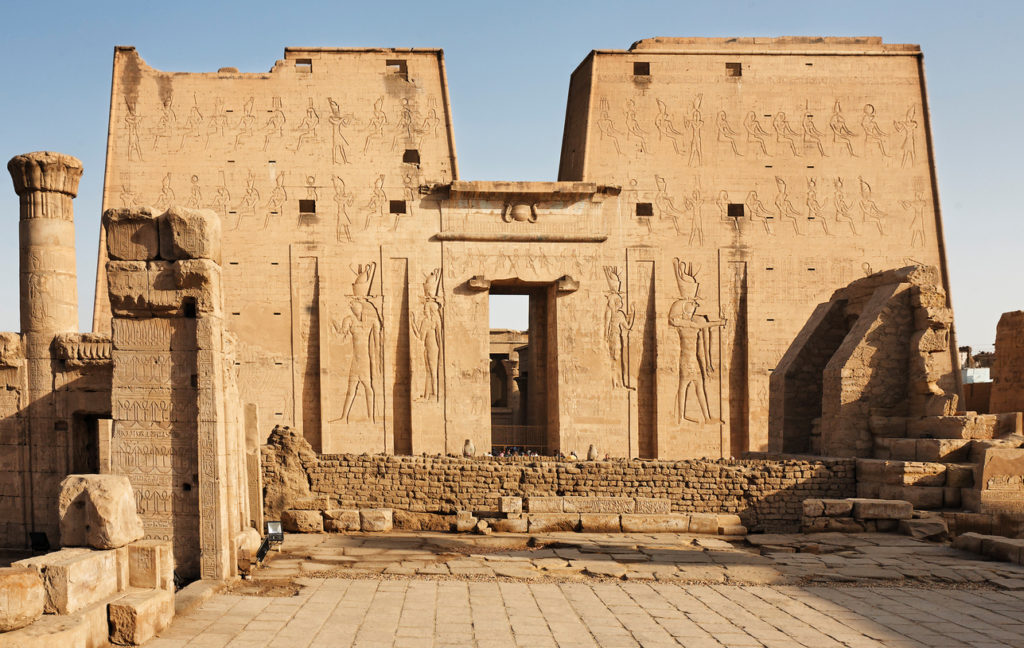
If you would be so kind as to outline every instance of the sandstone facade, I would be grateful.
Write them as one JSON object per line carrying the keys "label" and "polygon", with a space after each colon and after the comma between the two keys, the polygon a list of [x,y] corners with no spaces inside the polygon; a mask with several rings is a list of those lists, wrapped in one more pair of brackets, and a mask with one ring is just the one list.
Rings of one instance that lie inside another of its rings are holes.
{"label": "sandstone facade", "polygon": [[993,413],[1024,411],[1024,311],[1003,313],[998,323],[996,332],[995,355],[992,371],[991,393],[989,399],[989,411]]}
{"label": "sandstone facade", "polygon": [[[723,457],[768,448],[768,376],[816,304],[856,277],[915,261],[939,267],[941,286],[947,285],[920,50],[875,39],[796,39],[647,39],[624,51],[594,51],[571,77],[558,182],[468,182],[459,176],[442,54],[439,50],[289,48],[268,73],[168,73],[149,67],[132,47],[115,50],[104,207],[125,209],[152,203],[158,212],[176,203],[213,210],[221,217],[226,328],[238,337],[239,391],[245,406],[255,408],[264,437],[276,423],[300,429],[316,452],[461,453],[467,439],[479,455],[492,448],[487,295],[510,292],[530,295],[530,375],[523,438],[541,438],[543,451],[648,458]],[[103,289],[97,291],[95,331],[107,331],[109,308]],[[98,285],[105,286],[105,259],[100,259]]]}

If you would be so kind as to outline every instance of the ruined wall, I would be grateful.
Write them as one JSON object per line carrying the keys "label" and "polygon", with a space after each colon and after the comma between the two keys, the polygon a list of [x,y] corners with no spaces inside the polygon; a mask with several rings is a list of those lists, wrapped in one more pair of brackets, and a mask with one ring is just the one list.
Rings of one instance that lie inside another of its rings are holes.
{"label": "ruined wall", "polygon": [[995,347],[995,358],[992,369],[992,383],[988,411],[994,413],[1024,411],[1024,311],[1015,311],[1002,314],[997,325]]}
{"label": "ruined wall", "polygon": [[[528,422],[543,429],[548,451],[651,458],[724,457],[767,448],[768,376],[815,305],[858,276],[916,261],[944,268],[919,49],[873,39],[643,40],[628,51],[595,51],[579,66],[570,83],[559,182],[469,182],[458,180],[443,63],[439,50],[355,49],[288,49],[269,73],[169,73],[149,68],[132,48],[116,49],[104,207],[178,203],[217,211],[224,224],[225,327],[238,337],[239,391],[267,435],[275,424],[295,425],[318,453],[453,453],[468,439],[481,453],[489,448],[488,292],[530,292],[532,353]],[[106,305],[98,290],[96,328],[105,326]]]}
{"label": "ruined wall", "polygon": [[[672,302],[681,298],[672,282],[671,261],[676,255],[702,269],[696,319],[725,320],[724,326],[713,332],[712,355],[718,371],[704,377],[713,415],[725,423],[680,420],[670,414],[683,362],[659,365],[656,393],[644,405],[656,412],[660,443],[668,443],[677,457],[715,449],[720,427],[727,454],[767,448],[769,375],[817,304],[828,299],[833,290],[871,272],[916,263],[939,266],[948,288],[920,51],[916,45],[884,44],[877,38],[658,38],[639,41],[627,51],[597,50],[575,71],[570,86],[560,180],[615,182],[624,188],[616,219],[620,229],[614,245],[629,252],[644,246],[657,275],[653,311],[661,324]],[[679,357],[681,339],[671,327],[659,327],[655,336],[660,358]],[[575,143],[585,127],[585,144]]]}
{"label": "ruined wall", "polygon": [[[786,460],[646,461],[561,462],[556,460],[482,459],[338,455],[304,456],[302,463],[314,495],[335,498],[343,505],[392,507],[418,511],[497,510],[499,497],[567,495],[656,497],[671,499],[673,512],[739,513],[748,527],[759,530],[794,530],[799,524],[802,499],[813,497],[850,497],[856,494],[855,463],[851,460],[796,461]],[[277,453],[264,451],[264,480],[274,481],[282,461]]]}

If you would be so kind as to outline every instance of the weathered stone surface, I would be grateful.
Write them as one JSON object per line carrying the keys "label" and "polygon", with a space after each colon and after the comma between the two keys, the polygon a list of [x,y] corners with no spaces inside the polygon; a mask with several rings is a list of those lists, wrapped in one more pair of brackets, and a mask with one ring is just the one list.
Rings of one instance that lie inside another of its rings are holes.
{"label": "weathered stone surface", "polygon": [[504,533],[527,533],[529,529],[528,524],[528,517],[524,517],[515,519],[497,519],[492,521],[491,525],[494,531]]}
{"label": "weathered stone surface", "polygon": [[[393,525],[394,529],[411,530],[449,531],[452,523],[452,516],[434,513],[416,512],[393,509]],[[356,526],[354,530],[358,530],[358,511],[356,511]],[[325,520],[325,529],[327,524]]]}
{"label": "weathered stone surface", "polygon": [[638,514],[667,514],[672,512],[671,505],[671,500],[667,498],[647,498],[639,497],[635,499],[635,512]]}
{"label": "weathered stone surface", "polygon": [[58,506],[60,522],[61,542],[62,546],[89,546],[101,549],[109,549],[123,546],[144,536],[143,526],[136,510],[136,503],[131,484],[126,476],[118,475],[70,475],[61,482]]}
{"label": "weathered stone surface", "polygon": [[361,526],[360,519],[360,515],[358,509],[331,509],[323,512],[323,522],[324,530],[330,532],[350,532],[359,531]]}
{"label": "weathered stone surface", "polygon": [[455,523],[456,531],[462,533],[473,531],[478,521],[478,519],[473,515],[472,511],[461,510],[457,511]]}
{"label": "weathered stone surface", "polygon": [[164,260],[207,259],[221,264],[221,220],[215,211],[202,209],[191,209],[173,205],[159,217],[160,254]]}
{"label": "weathered stone surface", "polygon": [[538,533],[568,531],[578,531],[580,522],[580,514],[558,513],[531,513],[526,516],[528,520],[528,529],[529,533]]}
{"label": "weathered stone surface", "polygon": [[822,499],[823,513],[826,516],[835,517],[852,516],[853,502],[848,499]]}
{"label": "weathered stone surface", "polygon": [[287,532],[300,533],[318,533],[324,531],[323,517],[321,512],[317,510],[296,510],[290,509],[282,512],[281,519],[283,530]]}
{"label": "weathered stone surface", "polygon": [[635,509],[635,500],[630,497],[591,497],[567,496],[562,498],[562,511],[566,513],[632,513]]}
{"label": "weathered stone surface", "polygon": [[580,530],[585,533],[616,533],[623,531],[620,519],[620,515],[616,513],[580,513]]}
{"label": "weathered stone surface", "polygon": [[105,229],[107,252],[111,259],[120,260],[149,260],[158,258],[160,252],[158,218],[150,207],[140,207],[136,208],[118,208],[106,210],[103,215],[103,224]]}
{"label": "weathered stone surface", "polygon": [[819,517],[824,515],[824,505],[822,499],[813,498],[803,500],[802,507],[803,515],[806,517]]}
{"label": "weathered stone surface", "polygon": [[621,514],[622,531],[628,533],[718,533],[717,522],[714,531],[691,531],[691,516],[680,514],[652,514],[648,515],[634,514]]}
{"label": "weathered stone surface", "polygon": [[41,574],[46,592],[45,611],[50,614],[70,614],[83,609],[116,593],[118,588],[117,550],[93,550],[77,548],[68,548],[55,552],[19,561],[12,566],[34,568]]}
{"label": "weathered stone surface", "polygon": [[523,501],[522,497],[508,496],[506,497],[502,497],[499,502],[499,512],[504,513],[523,513]]}
{"label": "weathered stone surface", "polygon": [[37,570],[23,567],[12,567],[8,568],[0,568],[0,602],[0,632],[6,632],[23,627],[37,620],[43,613],[46,596],[43,582]]}
{"label": "weathered stone surface", "polygon": [[913,505],[907,501],[856,498],[854,500],[853,517],[858,520],[875,519],[910,519],[913,515]]}
{"label": "weathered stone surface", "polygon": [[363,532],[387,532],[392,530],[393,526],[393,515],[391,509],[378,508],[376,509],[360,509],[360,527]]}
{"label": "weathered stone surface", "polygon": [[929,518],[915,519],[904,519],[899,521],[899,531],[904,534],[914,538],[938,541],[948,539],[948,527],[946,523],[942,518],[936,517]]}
{"label": "weathered stone surface", "polygon": [[563,512],[563,499],[560,497],[541,497],[532,496],[524,498],[525,511],[531,513],[559,513]]}
{"label": "weathered stone surface", "polygon": [[717,534],[719,528],[718,515],[710,513],[694,513],[689,515],[689,522],[688,529],[689,533],[704,534]]}
{"label": "weathered stone surface", "polygon": [[156,540],[139,540],[127,546],[129,570],[129,583],[131,587],[174,590],[174,564],[172,543],[168,541]]}
{"label": "weathered stone surface", "polygon": [[995,413],[1024,411],[1024,353],[1024,311],[1014,311],[1002,314],[996,327],[995,354],[991,374],[993,384],[990,399],[990,411]]}
{"label": "weathered stone surface", "polygon": [[119,645],[134,646],[146,643],[170,624],[174,616],[174,592],[162,590],[151,590],[146,592],[130,593],[108,605],[110,633],[110,642]]}
{"label": "weathered stone surface", "polygon": [[263,448],[264,498],[264,512],[266,519],[273,520],[281,519],[283,509],[291,507],[291,502],[312,497],[308,477],[303,464],[315,461],[316,455],[309,443],[296,431],[286,426],[275,426]]}

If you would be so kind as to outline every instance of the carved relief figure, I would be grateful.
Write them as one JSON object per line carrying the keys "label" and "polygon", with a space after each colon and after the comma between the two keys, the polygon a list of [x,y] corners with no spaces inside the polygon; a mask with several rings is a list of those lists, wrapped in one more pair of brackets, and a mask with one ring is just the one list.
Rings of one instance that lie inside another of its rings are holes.
{"label": "carved relief figure", "polygon": [[194,102],[187,119],[179,141],[178,152],[181,152],[184,148],[187,137],[198,140],[203,137],[203,126],[204,118],[198,107],[196,100],[194,96]]}
{"label": "carved relief figure", "polygon": [[646,132],[640,127],[636,113],[636,106],[634,100],[631,99],[626,101],[625,116],[627,139],[634,138],[639,142],[639,153],[647,153]]}
{"label": "carved relief figure", "polygon": [[771,213],[758,198],[757,192],[752,190],[748,194],[744,203],[746,213],[752,221],[761,221],[767,234],[774,234],[769,221]]}
{"label": "carved relief figure", "polygon": [[865,104],[864,108],[864,112],[861,123],[865,136],[865,144],[866,150],[870,150],[872,144],[876,145],[884,157],[892,157],[885,151],[885,137],[887,136],[878,125],[875,116],[875,107],[871,104]]}
{"label": "carved relief figure", "polygon": [[127,156],[129,161],[143,161],[141,150],[139,130],[141,125],[141,119],[137,112],[137,104],[130,101],[125,97],[126,112],[124,118],[125,126],[127,131],[128,147],[128,152]]}
{"label": "carved relief figure", "polygon": [[213,205],[216,210],[222,219],[226,217],[229,210],[230,199],[230,193],[226,185],[225,175],[223,171],[219,171],[220,183],[216,189]]}
{"label": "carved relief figure", "polygon": [[613,387],[629,387],[629,334],[633,327],[635,320],[635,308],[631,305],[623,311],[624,296],[622,290],[622,278],[618,267],[610,266],[604,266],[604,272],[610,289],[607,294],[607,302],[604,317],[605,340],[613,366]]}
{"label": "carved relief figure", "polygon": [[863,217],[864,223],[873,222],[877,227],[880,234],[884,235],[883,224],[883,219],[887,214],[878,207],[873,198],[871,186],[861,178],[859,178],[860,188],[860,199],[859,204]]}
{"label": "carved relief figure", "polygon": [[263,127],[265,134],[263,147],[263,151],[267,151],[272,139],[279,139],[283,138],[284,128],[286,121],[286,117],[283,111],[281,98],[276,96],[272,98],[272,105],[271,114]]}
{"label": "carved relief figure", "polygon": [[667,217],[671,218],[677,233],[681,233],[682,230],[679,223],[679,218],[682,214],[674,205],[672,200],[667,193],[667,184],[665,179],[661,175],[656,175],[655,178],[657,190],[654,203],[658,211],[659,220],[663,220]]}
{"label": "carved relief figure", "polygon": [[916,133],[918,126],[915,116],[916,109],[913,105],[907,111],[905,119],[901,121],[894,121],[894,130],[901,134],[902,138],[900,143],[901,159],[901,167],[913,166],[916,161]]}
{"label": "carved relief figure", "polygon": [[[711,352],[711,330],[725,325],[725,320],[709,320],[706,315],[697,314],[699,285],[697,278],[700,268],[675,258],[675,270],[680,296],[671,306],[669,314],[669,325],[676,328],[679,338],[680,348],[678,384],[675,402],[676,423],[680,423],[684,420],[703,424],[722,422],[710,413],[707,396],[707,380],[716,374]],[[699,406],[699,418],[692,418],[689,413],[689,395],[692,390]]]}
{"label": "carved relief figure", "polygon": [[924,222],[924,211],[928,204],[920,191],[917,191],[913,200],[898,202],[903,209],[913,211],[913,218],[910,226],[911,234],[911,246],[914,247],[924,246],[926,239],[926,235]]}
{"label": "carved relief figure", "polygon": [[[435,138],[438,136],[438,131],[441,121],[437,114],[436,108],[432,107],[428,111],[427,116],[423,121],[418,130],[421,142],[423,136],[429,136]],[[428,105],[433,105],[435,100],[431,97],[428,101]]]}
{"label": "carved relief figure", "polygon": [[392,144],[392,150],[396,150],[400,138],[404,138],[406,142],[411,143],[415,142],[416,128],[416,124],[419,120],[419,113],[411,103],[408,98],[402,98],[401,105],[399,111],[399,120],[395,127],[395,132]]}
{"label": "carved relief figure", "polygon": [[802,214],[793,206],[788,196],[786,183],[780,176],[775,177],[777,192],[774,202],[778,214],[781,220],[788,220],[792,222],[796,234],[801,235],[798,221],[796,217]]}
{"label": "carved relief figure", "polygon": [[765,139],[769,134],[762,128],[756,115],[753,111],[749,111],[744,121],[744,126],[747,133],[748,154],[752,145],[765,156],[769,156],[765,144]]}
{"label": "carved relief figure", "polygon": [[375,377],[379,376],[382,363],[382,321],[373,302],[353,297],[349,305],[351,313],[338,325],[333,319],[331,324],[333,333],[340,336],[342,342],[351,341],[351,356],[343,412],[346,423],[350,423],[352,411],[360,389],[362,387],[366,410],[366,417],[372,422],[376,423],[377,402]]}
{"label": "carved relief figure", "polygon": [[373,188],[370,200],[367,204],[368,213],[364,229],[369,229],[370,219],[378,212],[382,220],[385,216],[387,207],[388,207],[388,199],[384,187],[385,176],[381,173],[374,182]]}
{"label": "carved relief figure", "polygon": [[720,221],[725,222],[730,222],[738,234],[740,230],[739,219],[729,215],[729,210],[730,198],[726,190],[721,190],[716,199],[716,206],[718,207],[720,216]]}
{"label": "carved relief figure", "polygon": [[296,145],[294,150],[298,153],[304,142],[315,140],[320,119],[314,107],[312,98],[309,98],[305,116],[296,129],[299,134],[297,140]]}
{"label": "carved relief figure", "polygon": [[198,175],[192,175],[190,179],[190,194],[186,206],[190,208],[199,209],[202,205],[202,197]]}
{"label": "carved relief figure", "polygon": [[169,99],[163,102],[159,118],[156,126],[153,132],[154,133],[153,148],[155,150],[160,140],[165,139],[169,141],[173,136],[176,125],[176,117]]}
{"label": "carved relief figure", "polygon": [[267,206],[267,214],[261,229],[266,229],[269,225],[272,213],[280,214],[287,200],[287,192],[284,183],[284,172],[279,172],[275,179],[275,185],[270,195]]}
{"label": "carved relief figure", "polygon": [[347,207],[354,203],[354,196],[348,193],[343,179],[336,175],[332,177],[332,182],[334,189],[333,199],[336,205],[337,224],[336,233],[338,242],[348,241],[352,241],[350,226],[351,224],[351,219],[347,213]]}
{"label": "carved relief figure", "polygon": [[254,97],[249,97],[243,106],[243,116],[241,117],[237,126],[238,132],[236,135],[234,143],[234,148],[236,151],[242,142],[243,138],[249,139],[254,136],[257,119],[253,113]]}
{"label": "carved relief figure", "polygon": [[826,218],[823,212],[824,204],[818,200],[816,189],[816,181],[813,177],[809,177],[807,181],[807,189],[806,204],[808,211],[808,217],[813,218],[821,223],[824,232],[827,236],[831,234]]}
{"label": "carved relief figure", "polygon": [[342,129],[348,127],[355,119],[352,113],[342,114],[338,103],[329,97],[328,100],[330,106],[331,114],[328,119],[332,127],[332,159],[335,164],[342,163],[349,164],[346,152],[346,148],[349,143],[345,137]]}
{"label": "carved relief figure", "polygon": [[375,276],[376,262],[370,262],[364,265],[360,265],[350,266],[350,268],[356,275],[352,285],[353,295],[359,297],[368,297],[372,288],[372,282]]}
{"label": "carved relief figure", "polygon": [[425,378],[423,398],[439,400],[441,353],[443,341],[443,307],[440,296],[440,288],[441,272],[440,268],[435,268],[425,278],[423,286],[424,293],[421,318],[417,319],[415,312],[410,314],[414,337],[422,342]]}
{"label": "carved relief figure", "polygon": [[834,182],[835,193],[834,198],[837,224],[846,222],[850,226],[852,233],[856,235],[858,233],[853,219],[849,212],[852,208],[852,203],[847,203],[842,178],[837,177]]}
{"label": "carved relief figure", "polygon": [[818,130],[813,121],[813,116],[809,113],[805,113],[801,124],[803,133],[802,135],[804,148],[816,148],[820,156],[827,157],[827,155],[824,151],[821,138],[825,135]]}
{"label": "carved relief figure", "polygon": [[776,133],[776,142],[788,145],[794,156],[799,156],[800,154],[795,144],[796,140],[799,136],[792,128],[789,123],[785,112],[780,111],[775,114],[772,120],[772,126]]}
{"label": "carved relief figure", "polygon": [[597,123],[598,128],[602,142],[606,137],[611,140],[615,148],[617,154],[622,155],[622,153],[617,136],[619,133],[609,115],[609,109],[607,99],[601,99],[600,103],[601,107],[601,116]]}
{"label": "carved relief figure", "polygon": [[851,157],[855,157],[852,141],[854,134],[848,127],[842,112],[840,102],[837,100],[834,105],[833,113],[830,119],[829,125],[833,135],[833,141],[841,151],[845,148]]}
{"label": "carved relief figure", "polygon": [[171,187],[171,173],[169,172],[164,175],[161,181],[161,188],[160,193],[154,206],[161,211],[165,210],[175,202],[175,194]]}
{"label": "carved relief figure", "polygon": [[656,99],[658,110],[658,114],[655,119],[655,125],[658,131],[658,138],[660,142],[663,136],[671,141],[674,150],[676,154],[680,154],[679,146],[676,137],[683,135],[674,126],[665,103],[659,99]]}
{"label": "carved relief figure", "polygon": [[384,97],[382,96],[375,101],[371,118],[368,124],[367,135],[365,139],[363,153],[365,154],[369,147],[371,140],[384,140],[384,128],[387,123],[387,116],[383,109]]}
{"label": "carved relief figure", "polygon": [[128,208],[133,208],[138,206],[137,194],[131,189],[130,182],[130,174],[125,173],[121,175],[121,190],[119,194],[119,198],[123,207]]}
{"label": "carved relief figure", "polygon": [[227,116],[223,109],[223,99],[218,96],[215,100],[214,109],[207,122],[204,134],[204,149],[208,148],[210,136],[215,135],[222,139],[224,138],[228,122]]}
{"label": "carved relief figure", "polygon": [[690,197],[684,200],[684,206],[691,216],[691,230],[688,243],[691,247],[695,245],[703,246],[704,242],[702,211],[704,200],[699,188],[695,188]]}
{"label": "carved relief figure", "polygon": [[688,163],[689,166],[699,166],[702,162],[702,150],[701,129],[703,125],[702,115],[700,111],[703,94],[698,94],[693,101],[691,107],[690,116],[685,120],[685,125],[690,131],[690,143],[689,141],[690,153]]}
{"label": "carved relief figure", "polygon": [[728,122],[726,111],[719,111],[716,120],[717,142],[727,142],[735,156],[743,156],[739,152],[734,138],[738,135],[733,129]]}
{"label": "carved relief figure", "polygon": [[260,199],[260,195],[255,186],[255,178],[252,172],[250,171],[247,178],[246,185],[247,183],[246,191],[238,208],[238,216],[234,226],[230,229],[237,229],[241,223],[243,214],[248,213],[255,220],[256,206]]}

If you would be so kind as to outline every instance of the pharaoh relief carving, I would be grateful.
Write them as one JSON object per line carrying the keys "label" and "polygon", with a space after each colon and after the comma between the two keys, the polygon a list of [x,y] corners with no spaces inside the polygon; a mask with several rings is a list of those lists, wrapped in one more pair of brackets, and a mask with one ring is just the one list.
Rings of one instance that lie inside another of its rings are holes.
{"label": "pharaoh relief carving", "polygon": [[140,139],[141,118],[137,111],[137,102],[131,101],[126,97],[124,99],[126,110],[124,117],[124,123],[127,134],[128,145],[127,146],[127,155],[128,161],[143,161]]}
{"label": "pharaoh relief carving", "polygon": [[926,241],[925,222],[925,210],[929,204],[924,198],[922,192],[917,191],[913,200],[907,200],[899,201],[900,206],[905,210],[912,211],[913,215],[910,227],[911,237],[911,247],[923,247]]}
{"label": "pharaoh relief carving", "polygon": [[304,143],[308,143],[315,142],[320,121],[319,115],[316,110],[313,103],[313,99],[309,97],[305,115],[295,130],[298,134],[294,151],[297,152],[301,149]]}
{"label": "pharaoh relief carving", "polygon": [[[711,319],[706,315],[697,312],[700,306],[698,281],[699,267],[676,258],[673,263],[680,297],[671,306],[668,317],[669,325],[677,330],[679,341],[678,381],[675,402],[676,423],[680,424],[685,420],[701,424],[722,422],[710,412],[707,394],[707,382],[717,374],[713,361],[712,346],[712,330],[726,326],[725,319]],[[691,392],[696,403],[696,408],[690,398]]]}
{"label": "pharaoh relief carving", "polygon": [[434,268],[430,273],[425,275],[422,286],[423,292],[420,298],[420,314],[410,313],[413,336],[420,348],[424,372],[424,380],[422,399],[438,401],[440,397],[441,373],[441,364],[443,360],[443,338],[444,314],[443,293],[441,283],[441,268]]}
{"label": "pharaoh relief carving", "polygon": [[873,223],[877,228],[880,235],[885,235],[883,222],[887,214],[878,207],[873,197],[871,185],[862,178],[859,178],[860,190],[860,197],[859,204],[862,214],[865,223]]}
{"label": "pharaoh relief carving", "polygon": [[629,377],[629,335],[635,323],[635,306],[624,307],[626,297],[623,288],[623,279],[620,269],[615,266],[604,266],[604,272],[608,286],[607,300],[604,318],[604,337],[612,364],[613,387],[631,388]]}
{"label": "pharaoh relief carving", "polygon": [[336,164],[342,163],[349,164],[347,149],[349,143],[344,134],[344,129],[356,121],[355,116],[350,113],[342,114],[339,104],[332,98],[328,97],[328,101],[331,115],[327,118],[332,130],[332,161]]}
{"label": "pharaoh relief carving", "polygon": [[610,116],[610,107],[607,99],[603,98],[600,101],[601,115],[597,122],[600,141],[607,139],[611,141],[617,155],[621,156],[623,153],[621,149],[618,136],[623,134],[616,129],[613,121]]}
{"label": "pharaoh relief carving", "polygon": [[276,96],[272,98],[272,107],[270,111],[270,115],[267,119],[262,129],[264,133],[263,151],[267,151],[272,142],[278,142],[284,139],[284,129],[287,121],[283,108],[281,97]]}
{"label": "pharaoh relief carving", "polygon": [[662,141],[663,138],[671,142],[674,152],[679,155],[683,155],[677,138],[682,137],[683,133],[679,132],[674,125],[666,104],[660,99],[655,99],[659,110],[654,123],[658,133],[658,140]]}
{"label": "pharaoh relief carving", "polygon": [[738,134],[729,123],[726,111],[722,110],[717,113],[716,122],[717,141],[720,143],[726,143],[735,157],[743,157],[739,151],[735,139]]}
{"label": "pharaoh relief carving", "polygon": [[[340,323],[331,318],[331,331],[349,351],[346,387],[341,415],[347,423],[361,420],[376,423],[382,414],[383,404],[383,395],[381,391],[383,364],[383,322],[379,305],[380,297],[371,295],[377,263],[371,262],[364,265],[350,266],[355,276],[348,301],[349,312]],[[360,411],[355,407],[361,393],[363,406]]]}
{"label": "pharaoh relief carving", "polygon": [[336,206],[336,236],[338,242],[352,242],[351,227],[351,218],[347,212],[347,208],[352,206],[355,199],[354,195],[347,192],[344,180],[339,175],[332,176],[333,192],[333,200]]}
{"label": "pharaoh relief carving", "polygon": [[703,94],[698,94],[692,101],[689,115],[685,121],[685,126],[690,132],[688,165],[692,167],[701,166],[703,159],[703,154],[701,132],[704,123],[702,118],[701,107]]}
{"label": "pharaoh relief carving", "polygon": [[847,125],[839,100],[836,100],[833,107],[833,111],[829,123],[829,127],[833,134],[833,142],[838,152],[845,151],[851,157],[856,157],[854,150],[852,141],[855,136],[853,132]]}
{"label": "pharaoh relief carving", "polygon": [[765,157],[769,156],[765,142],[769,134],[761,125],[754,111],[749,111],[743,122],[747,135],[747,151],[749,156],[751,152],[757,153]]}

